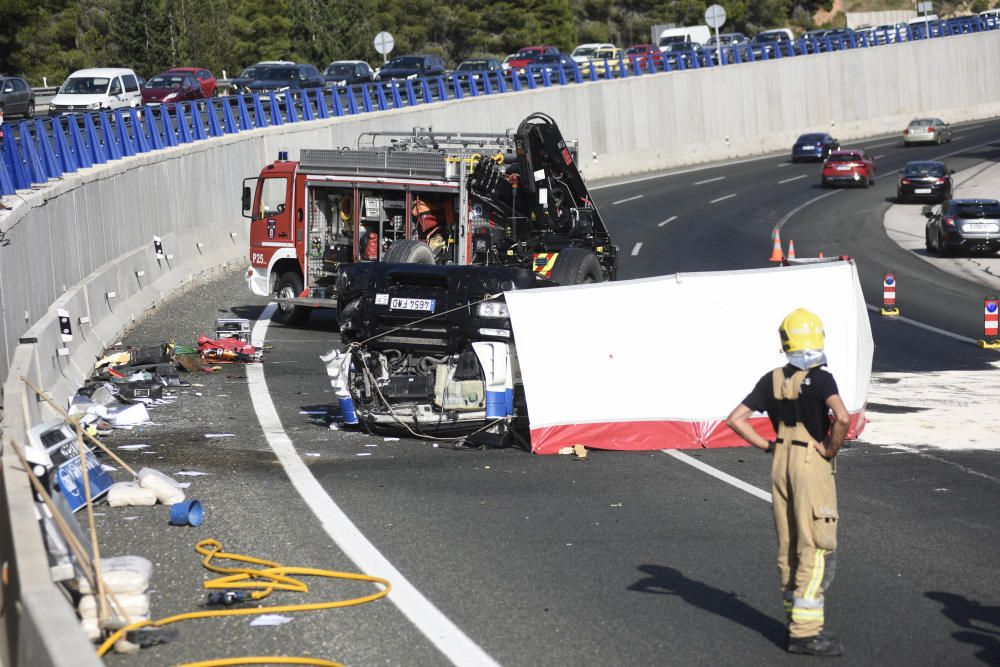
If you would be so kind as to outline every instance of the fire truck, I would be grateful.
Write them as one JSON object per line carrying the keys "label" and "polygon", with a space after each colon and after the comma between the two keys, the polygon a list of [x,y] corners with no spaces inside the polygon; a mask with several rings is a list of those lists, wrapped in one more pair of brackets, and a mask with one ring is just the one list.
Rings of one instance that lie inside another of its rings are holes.
{"label": "fire truck", "polygon": [[564,140],[554,120],[537,112],[506,133],[442,132],[420,127],[408,132],[363,133],[354,148],[303,149],[297,162],[282,154],[256,177],[245,179],[242,195],[243,216],[250,219],[250,265],[245,276],[253,294],[276,297],[280,306],[273,319],[282,324],[300,324],[314,308],[336,307],[338,274],[342,267],[373,262],[516,267],[529,269],[557,284],[575,284],[615,279],[618,249],[613,243],[576,164],[577,143]]}

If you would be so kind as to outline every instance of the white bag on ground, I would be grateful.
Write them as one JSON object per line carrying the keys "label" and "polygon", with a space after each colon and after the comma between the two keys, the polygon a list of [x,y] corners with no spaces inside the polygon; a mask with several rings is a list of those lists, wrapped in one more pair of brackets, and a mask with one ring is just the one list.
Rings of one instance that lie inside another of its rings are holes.
{"label": "white bag on ground", "polygon": [[[102,634],[97,617],[81,617],[81,625],[84,633],[90,641],[97,641],[102,638]],[[108,629],[119,629],[127,624],[124,619],[120,619],[112,615],[111,620],[104,626]],[[132,623],[142,620],[149,620],[149,614],[130,617],[129,622]]]}
{"label": "white bag on ground", "polygon": [[148,468],[144,468],[139,471],[137,476],[141,487],[152,490],[156,495],[157,499],[163,504],[170,505],[185,501],[185,495],[183,490],[177,481],[157,470]]}
{"label": "white bag on ground", "polygon": [[[113,602],[109,597],[107,601],[108,610],[110,615],[124,615],[133,620],[148,615],[150,602],[148,594],[116,594]],[[98,618],[99,604],[95,595],[83,595],[78,605],[78,612],[81,618]]]}
{"label": "white bag on ground", "polygon": [[[152,563],[143,557],[135,556],[118,556],[120,557],[102,558],[100,561],[105,589],[118,595],[143,594],[148,588],[152,572]],[[81,576],[77,580],[80,593],[85,595],[94,593],[87,579]]]}
{"label": "white bag on ground", "polygon": [[152,489],[141,487],[137,482],[118,482],[109,487],[107,497],[108,504],[113,507],[126,506],[148,506],[155,505],[158,499],[156,494]]}

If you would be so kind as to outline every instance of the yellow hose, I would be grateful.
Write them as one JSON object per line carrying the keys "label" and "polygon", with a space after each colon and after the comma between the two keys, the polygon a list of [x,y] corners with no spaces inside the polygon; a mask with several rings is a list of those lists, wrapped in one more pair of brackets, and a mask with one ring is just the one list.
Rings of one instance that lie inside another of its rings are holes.
{"label": "yellow hose", "polygon": [[[248,599],[255,601],[262,599],[275,590],[309,592],[308,584],[290,575],[302,575],[370,582],[382,586],[381,590],[363,597],[314,603],[187,612],[157,620],[137,621],[116,631],[105,640],[98,649],[98,656],[103,656],[128,632],[145,627],[160,627],[187,620],[309,611],[347,607],[374,601],[387,595],[391,589],[391,583],[384,578],[368,575],[312,568],[282,566],[274,562],[243,555],[223,552],[221,543],[213,539],[205,539],[196,544],[195,550],[203,556],[202,563],[207,570],[226,575],[203,583],[204,588],[229,590],[238,589],[253,590]],[[297,664],[340,667],[338,663],[312,658],[284,657],[264,657],[227,658],[187,664],[181,667],[202,667],[251,664]],[[257,565],[261,568],[241,567],[226,568],[213,563],[216,558]]]}

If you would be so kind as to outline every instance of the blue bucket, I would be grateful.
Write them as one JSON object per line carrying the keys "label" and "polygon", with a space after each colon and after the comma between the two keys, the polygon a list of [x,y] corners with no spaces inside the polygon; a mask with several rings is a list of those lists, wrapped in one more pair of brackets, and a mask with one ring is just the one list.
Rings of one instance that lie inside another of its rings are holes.
{"label": "blue bucket", "polygon": [[505,417],[508,414],[506,396],[504,391],[486,391],[486,419],[496,419]]}
{"label": "blue bucket", "polygon": [[203,509],[201,503],[197,500],[190,500],[171,505],[169,524],[179,526],[192,526],[196,527],[201,525],[203,521]]}
{"label": "blue bucket", "polygon": [[338,398],[340,411],[343,418],[344,424],[355,425],[359,423],[352,397],[347,396]]}

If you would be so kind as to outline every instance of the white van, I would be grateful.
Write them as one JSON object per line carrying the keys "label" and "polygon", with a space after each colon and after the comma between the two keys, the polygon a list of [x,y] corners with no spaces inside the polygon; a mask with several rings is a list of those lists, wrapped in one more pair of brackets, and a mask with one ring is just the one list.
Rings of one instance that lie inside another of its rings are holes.
{"label": "white van", "polygon": [[141,95],[138,77],[133,70],[125,68],[92,68],[73,72],[61,86],[56,96],[51,100],[49,109],[51,114],[73,113],[87,111],[107,110],[139,106],[141,102]]}
{"label": "white van", "polygon": [[711,38],[711,32],[707,26],[703,25],[678,28],[669,28],[662,31],[659,35],[657,41],[657,45],[660,50],[665,51],[671,44],[680,44],[694,42],[703,45]]}
{"label": "white van", "polygon": [[581,64],[585,63],[594,57],[595,52],[602,49],[610,49],[615,47],[610,43],[584,43],[578,45],[572,52],[570,56],[576,63]]}

